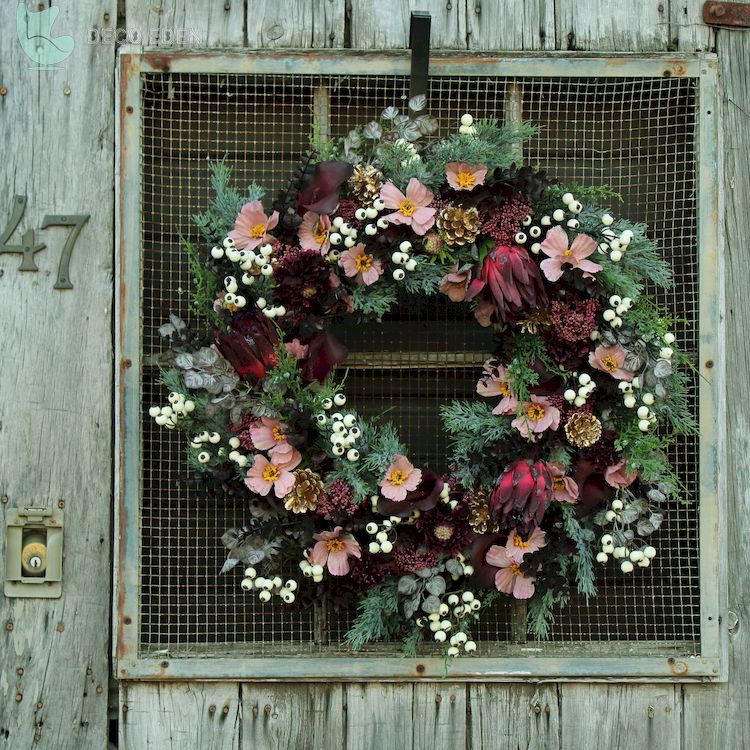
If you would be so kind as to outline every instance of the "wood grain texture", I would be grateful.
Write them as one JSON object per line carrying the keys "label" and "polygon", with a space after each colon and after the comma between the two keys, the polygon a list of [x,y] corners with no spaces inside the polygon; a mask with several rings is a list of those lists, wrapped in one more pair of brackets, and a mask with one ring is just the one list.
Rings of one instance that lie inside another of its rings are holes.
{"label": "wood grain texture", "polygon": [[119,733],[119,750],[185,750],[189,748],[204,750],[237,750],[240,746],[240,728],[241,716],[239,686],[235,683],[193,683],[129,684],[121,685]]}
{"label": "wood grain texture", "polygon": [[306,49],[339,48],[344,47],[345,37],[344,32],[345,0],[247,0],[247,43],[250,48],[297,48]]}
{"label": "wood grain texture", "polygon": [[673,685],[608,685],[560,684],[561,750],[578,750],[583,747],[635,748],[654,750],[679,750],[681,746],[681,712],[680,687]]}
{"label": "wood grain texture", "polygon": [[472,50],[483,51],[544,50],[555,50],[555,20],[553,3],[544,1],[532,2],[525,0],[506,0],[502,2],[475,0],[467,0],[468,47]]}
{"label": "wood grain texture", "polygon": [[667,51],[670,39],[668,6],[666,0],[641,0],[637,3],[610,1],[604,3],[588,0],[558,0],[555,4],[557,49],[567,50],[620,51]]}
{"label": "wood grain texture", "polygon": [[712,28],[704,24],[702,20],[702,10],[705,0],[672,0],[669,4],[670,22],[670,48],[684,52],[709,51],[715,46],[715,33]]}
{"label": "wood grain texture", "polygon": [[419,683],[414,686],[412,705],[413,727],[413,747],[431,750],[454,750],[465,746],[467,726],[467,685],[459,683]]}
{"label": "wood grain texture", "polygon": [[305,750],[316,747],[342,748],[344,740],[344,693],[346,686],[338,684],[264,685],[242,684],[242,749],[247,750],[261,750],[265,748],[287,748],[291,750]]}
{"label": "wood grain texture", "polygon": [[418,750],[413,743],[413,698],[414,686],[410,684],[390,684],[362,683],[348,685],[346,696],[346,730],[344,747],[348,750],[362,750],[366,748],[387,748],[391,750]]}
{"label": "wood grain texture", "polygon": [[520,747],[529,750],[559,750],[560,714],[558,703],[558,687],[553,684],[533,684],[512,683],[503,685],[470,684],[468,688],[469,694],[469,726],[470,748],[492,748],[496,750],[515,750]]}
{"label": "wood grain texture", "polygon": [[750,168],[747,157],[750,146],[750,36],[747,32],[721,30],[716,37],[723,88],[724,176],[725,211],[723,220],[725,233],[726,343],[727,401],[732,406],[726,411],[728,456],[725,469],[727,481],[728,573],[728,616],[725,624],[729,633],[729,683],[713,686],[684,686],[684,741],[686,750],[701,750],[705,748],[750,748],[750,600],[750,558],[747,553],[747,541],[750,536],[750,489],[744,478],[750,470],[750,391],[746,375],[750,362],[750,343],[748,339],[746,301],[750,265],[746,247],[750,229]]}
{"label": "wood grain texture", "polygon": [[[239,47],[245,45],[245,4],[243,0],[215,0],[208,2],[201,0],[125,0],[126,26],[129,33],[137,31],[142,39],[142,47],[157,47],[164,48],[184,46],[197,48],[214,47]],[[181,32],[187,44],[178,41]]]}
{"label": "wood grain texture", "polygon": [[467,8],[465,0],[380,0],[376,2],[364,2],[360,0],[352,0],[350,13],[351,47],[358,49],[400,49],[409,48],[410,12],[418,10],[431,12],[431,27],[430,46],[434,49],[467,50]]}
{"label": "wood grain texture", "polygon": [[[0,340],[0,495],[9,499],[0,505],[0,560],[4,559],[4,530],[7,507],[29,505],[64,506],[64,557],[61,599],[10,599],[0,596],[0,748],[106,747],[110,597],[111,443],[112,361],[113,126],[114,46],[87,44],[87,30],[103,23],[104,14],[116,18],[116,0],[81,0],[61,5],[51,36],[72,36],[76,45],[57,70],[32,70],[36,65],[24,54],[16,34],[16,3],[3,3],[0,13],[0,86],[8,90],[0,100],[0,121],[5,157],[0,165],[0,227],[8,221],[14,193],[29,197],[26,212],[10,242],[17,245],[27,228],[48,247],[36,255],[39,272],[19,273],[19,255],[0,255],[0,298],[3,307]],[[75,245],[69,267],[73,290],[54,290],[59,260],[70,229],[60,226],[39,231],[45,214],[92,214]]]}

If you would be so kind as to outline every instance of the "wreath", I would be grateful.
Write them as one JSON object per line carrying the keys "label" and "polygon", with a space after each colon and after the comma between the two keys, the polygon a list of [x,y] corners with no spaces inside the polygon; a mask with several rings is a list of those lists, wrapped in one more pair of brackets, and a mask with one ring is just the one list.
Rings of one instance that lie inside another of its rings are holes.
{"label": "wreath", "polygon": [[[389,106],[377,119],[339,139],[315,144],[268,210],[262,205],[263,189],[252,184],[244,196],[231,187],[231,171],[223,161],[211,165],[215,199],[207,211],[193,217],[206,243],[205,253],[183,240],[194,282],[191,325],[174,315],[160,330],[170,346],[159,358],[161,383],[170,391],[167,405],[150,407],[157,425],[187,433],[190,471],[184,481],[217,498],[241,499],[247,507],[246,525],[228,530],[221,539],[229,552],[222,573],[239,566],[242,588],[266,603],[275,597],[300,608],[325,600],[333,607],[358,607],[346,643],[355,650],[374,640],[403,640],[405,652],[414,655],[422,641],[437,642],[448,657],[477,650],[471,628],[498,599],[527,600],[528,630],[538,638],[548,637],[555,611],[574,590],[587,597],[596,595],[595,564],[615,564],[625,576],[659,561],[650,536],[661,527],[666,505],[685,494],[665,451],[676,436],[696,430],[689,406],[691,381],[687,357],[676,348],[672,319],[645,292],[647,286],[671,286],[671,273],[643,227],[599,208],[620,198],[608,189],[558,185],[541,171],[513,163],[518,145],[536,132],[530,124],[504,125],[463,115],[458,131],[438,139],[437,124],[420,96],[409,103],[409,115]],[[480,326],[494,328],[495,350],[477,374],[477,398],[443,405],[440,415],[452,445],[447,474],[417,464],[390,423],[361,418],[346,398],[342,370],[347,352],[331,331],[332,322],[375,323],[405,300],[440,296],[469,307]]]}

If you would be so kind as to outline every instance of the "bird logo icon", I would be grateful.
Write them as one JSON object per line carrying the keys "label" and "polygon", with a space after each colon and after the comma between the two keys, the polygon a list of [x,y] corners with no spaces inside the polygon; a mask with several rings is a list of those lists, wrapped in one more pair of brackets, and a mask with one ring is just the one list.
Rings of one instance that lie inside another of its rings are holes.
{"label": "bird logo icon", "polygon": [[73,51],[75,44],[74,39],[70,36],[53,36],[51,31],[59,13],[59,7],[53,6],[40,11],[30,11],[26,6],[24,0],[19,0],[17,11],[17,31],[20,44],[25,54],[38,66],[30,69],[37,70],[49,70],[62,69],[56,66],[68,57]]}

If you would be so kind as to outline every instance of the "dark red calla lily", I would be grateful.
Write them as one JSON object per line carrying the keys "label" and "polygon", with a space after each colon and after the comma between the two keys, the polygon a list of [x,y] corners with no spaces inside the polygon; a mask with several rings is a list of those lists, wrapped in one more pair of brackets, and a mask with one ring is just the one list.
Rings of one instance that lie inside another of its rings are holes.
{"label": "dark red calla lily", "polygon": [[347,162],[339,161],[325,161],[317,163],[311,184],[299,193],[297,213],[301,215],[308,211],[320,214],[331,214],[339,203],[339,188],[351,177],[353,170],[353,166]]}
{"label": "dark red calla lily", "polygon": [[534,463],[525,459],[514,462],[498,480],[490,498],[490,514],[493,519],[498,521],[503,528],[517,527],[523,533],[540,524],[552,496],[552,478],[545,462],[541,461]]}
{"label": "dark red calla lily", "polygon": [[573,475],[575,481],[579,489],[579,496],[576,507],[582,515],[588,515],[597,511],[614,495],[615,489],[606,482],[603,472],[597,470],[592,462],[585,459],[579,459],[575,465]]}
{"label": "dark red calla lily", "polygon": [[495,534],[485,534],[477,536],[474,541],[471,548],[471,563],[474,570],[472,578],[478,585],[484,588],[495,589],[495,578],[498,568],[491,565],[486,562],[486,556],[491,546],[495,545],[504,546],[507,540],[507,535]]}
{"label": "dark red calla lily", "polygon": [[428,469],[422,468],[422,478],[416,489],[408,493],[403,501],[393,501],[380,495],[378,502],[378,512],[385,516],[397,516],[404,517],[409,515],[414,510],[428,511],[437,505],[444,486],[444,481],[441,476]]}
{"label": "dark red calla lily", "polygon": [[303,380],[310,382],[314,380],[323,382],[333,369],[344,362],[348,353],[347,349],[330,331],[322,331],[313,335],[308,344],[308,354],[301,373]]}

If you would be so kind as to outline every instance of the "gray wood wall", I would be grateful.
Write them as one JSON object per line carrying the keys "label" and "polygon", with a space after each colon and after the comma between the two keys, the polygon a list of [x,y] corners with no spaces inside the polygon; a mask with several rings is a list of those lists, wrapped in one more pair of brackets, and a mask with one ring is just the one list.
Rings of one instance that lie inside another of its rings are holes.
{"label": "gray wood wall", "polygon": [[66,229],[49,229],[37,234],[48,247],[37,255],[39,273],[19,273],[17,255],[0,255],[0,523],[12,504],[65,502],[66,524],[64,596],[54,600],[0,600],[0,748],[104,748],[108,740],[107,698],[112,508],[112,307],[115,120],[113,107],[115,47],[87,42],[89,28],[127,27],[147,38],[151,30],[198,30],[206,47],[398,48],[407,45],[409,9],[431,10],[433,47],[458,50],[719,51],[725,139],[725,234],[729,457],[727,465],[729,548],[729,683],[719,685],[522,683],[495,685],[435,684],[269,685],[226,683],[120,685],[119,745],[124,748],[409,748],[566,748],[741,749],[750,747],[750,558],[743,543],[750,537],[750,421],[750,350],[741,303],[750,280],[750,262],[746,242],[750,228],[750,31],[712,31],[700,22],[702,0],[415,0],[148,0],[60,0],[56,32],[74,35],[77,47],[60,72],[34,71],[17,42],[14,3],[7,0],[0,11],[0,130],[3,147],[0,169],[0,230],[4,226],[14,194],[27,194],[30,202],[19,230],[39,227],[45,213],[91,213],[91,219],[78,241],[71,264],[72,291],[52,290]]}

